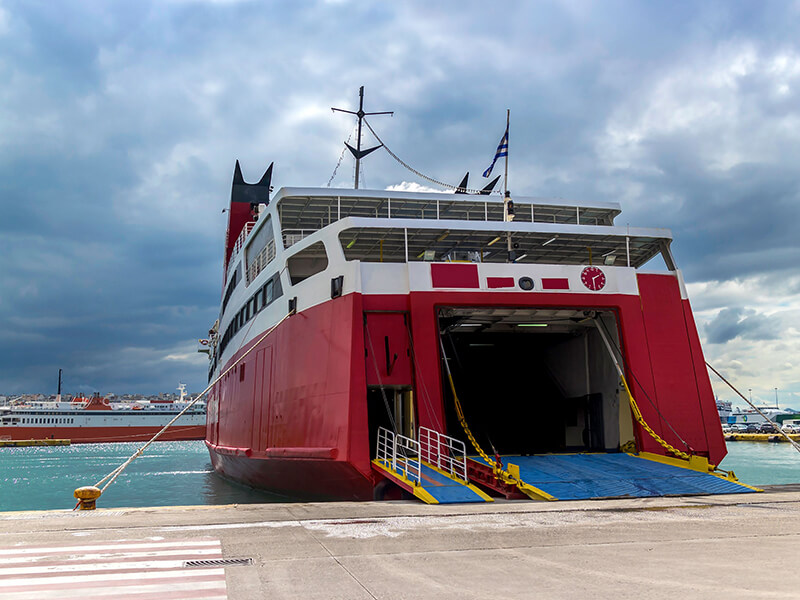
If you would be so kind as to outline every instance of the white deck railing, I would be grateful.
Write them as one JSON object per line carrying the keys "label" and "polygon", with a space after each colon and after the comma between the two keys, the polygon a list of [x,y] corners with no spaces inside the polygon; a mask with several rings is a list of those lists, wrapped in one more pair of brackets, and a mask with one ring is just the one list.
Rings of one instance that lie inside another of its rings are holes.
{"label": "white deck railing", "polygon": [[227,272],[230,273],[231,269],[248,236],[255,225],[255,221],[250,221],[245,224],[234,244],[228,261]]}
{"label": "white deck railing", "polygon": [[269,240],[267,244],[247,267],[247,284],[249,285],[257,276],[276,256],[276,250],[274,240]]}
{"label": "white deck railing", "polygon": [[459,440],[425,427],[419,427],[419,456],[422,461],[434,466],[458,479],[468,482],[466,463],[465,444]]}
{"label": "white deck railing", "polygon": [[303,239],[319,230],[320,229],[284,229],[282,233],[284,248],[288,248],[293,245],[299,242]]}
{"label": "white deck railing", "polygon": [[421,480],[421,468],[419,458],[419,443],[412,439],[390,431],[382,427],[378,431],[376,458],[392,471],[402,475],[408,480],[418,484]]}

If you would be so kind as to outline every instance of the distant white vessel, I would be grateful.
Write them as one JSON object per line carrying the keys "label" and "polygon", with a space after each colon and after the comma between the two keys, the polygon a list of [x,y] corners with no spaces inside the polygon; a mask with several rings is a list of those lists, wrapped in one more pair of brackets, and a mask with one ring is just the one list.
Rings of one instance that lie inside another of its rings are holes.
{"label": "distant white vessel", "polygon": [[[738,407],[732,407],[731,401],[722,401],[718,399],[716,402],[717,409],[720,417],[721,424],[745,424],[754,423],[759,424],[767,421],[759,412],[752,408],[742,409]],[[771,421],[775,422],[780,415],[793,415],[797,413],[794,410],[789,408],[781,408],[776,405],[765,405],[757,407]]]}
{"label": "distant white vessel", "polygon": [[[11,440],[44,439],[50,438],[69,439],[74,443],[144,441],[148,440],[187,406],[185,384],[179,384],[180,397],[179,401],[163,400],[124,402],[112,402],[96,393],[92,398],[76,397],[70,402],[60,401],[60,393],[55,401],[17,403],[0,407],[0,439]],[[206,417],[204,403],[198,402],[170,427],[159,439],[169,441],[200,439],[204,438]]]}

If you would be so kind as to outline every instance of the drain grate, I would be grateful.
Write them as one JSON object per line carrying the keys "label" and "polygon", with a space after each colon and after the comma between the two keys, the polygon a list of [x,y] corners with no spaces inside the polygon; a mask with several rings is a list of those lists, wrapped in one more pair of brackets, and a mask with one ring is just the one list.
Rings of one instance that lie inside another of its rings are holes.
{"label": "drain grate", "polygon": [[230,559],[193,560],[183,562],[183,567],[186,568],[222,567],[233,566],[241,566],[253,564],[253,558],[232,558]]}

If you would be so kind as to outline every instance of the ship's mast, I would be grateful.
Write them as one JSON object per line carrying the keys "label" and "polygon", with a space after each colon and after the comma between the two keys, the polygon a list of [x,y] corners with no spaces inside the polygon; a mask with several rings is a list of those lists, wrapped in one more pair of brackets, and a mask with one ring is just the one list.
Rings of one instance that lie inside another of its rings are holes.
{"label": "ship's mast", "polygon": [[[508,161],[510,129],[510,109],[507,109],[507,119],[506,136],[505,140],[506,144],[505,161],[504,186],[504,221],[509,222],[513,221],[514,217],[514,206],[510,196],[510,192],[508,188]],[[507,232],[507,242],[508,262],[514,263],[517,259],[517,255],[513,248],[511,232]]]}
{"label": "ship's mast", "polygon": [[355,158],[355,177],[354,188],[359,189],[360,164],[360,160],[367,155],[382,146],[383,144],[361,151],[361,144],[362,120],[366,115],[379,115],[386,114],[393,115],[393,111],[373,112],[364,112],[363,108],[364,92],[364,86],[359,87],[359,110],[356,112],[332,107],[331,111],[335,111],[356,115],[358,118],[356,148],[354,148],[345,142],[345,144]]}

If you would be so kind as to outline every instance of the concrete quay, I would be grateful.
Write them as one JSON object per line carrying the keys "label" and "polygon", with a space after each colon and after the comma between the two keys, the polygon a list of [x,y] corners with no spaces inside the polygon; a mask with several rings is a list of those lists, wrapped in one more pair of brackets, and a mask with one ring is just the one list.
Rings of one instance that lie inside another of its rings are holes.
{"label": "concrete quay", "polygon": [[[98,549],[155,543],[165,547],[201,543],[221,549],[221,558],[251,558],[253,564],[218,569],[220,598],[243,600],[284,598],[321,599],[454,599],[693,598],[799,598],[800,582],[792,575],[800,550],[800,486],[776,486],[758,494],[561,502],[503,501],[478,505],[425,505],[416,502],[312,503],[153,508],[0,513],[0,599],[67,597],[66,590],[88,599],[104,590],[78,591],[68,578],[54,576],[46,552],[58,547],[62,564],[103,565]],[[159,595],[153,578],[154,598],[211,598],[188,591]],[[155,566],[142,567],[152,578]]]}

